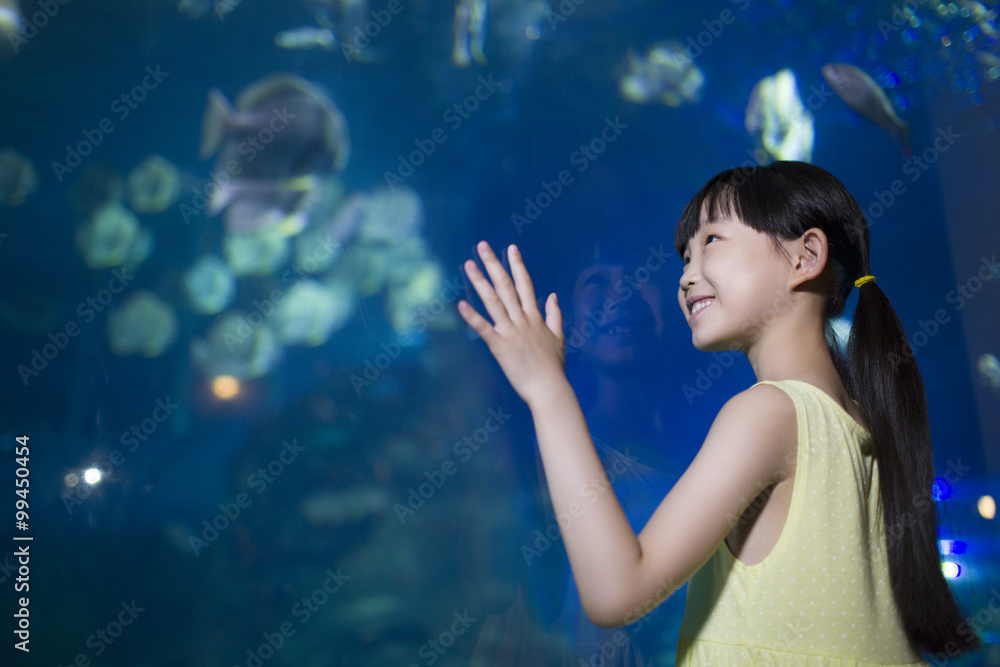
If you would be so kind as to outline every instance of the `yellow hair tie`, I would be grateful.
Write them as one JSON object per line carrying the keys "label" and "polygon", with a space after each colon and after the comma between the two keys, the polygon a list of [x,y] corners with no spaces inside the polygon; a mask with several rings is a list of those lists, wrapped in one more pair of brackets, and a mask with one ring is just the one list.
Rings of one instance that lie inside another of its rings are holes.
{"label": "yellow hair tie", "polygon": [[877,280],[873,275],[868,275],[862,277],[855,281],[855,286],[859,288],[868,282]]}

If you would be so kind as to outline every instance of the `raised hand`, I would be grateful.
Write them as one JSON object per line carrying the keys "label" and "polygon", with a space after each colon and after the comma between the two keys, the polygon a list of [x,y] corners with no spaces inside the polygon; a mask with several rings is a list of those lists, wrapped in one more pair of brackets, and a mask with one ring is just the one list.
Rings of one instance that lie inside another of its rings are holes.
{"label": "raised hand", "polygon": [[562,318],[555,293],[550,294],[545,305],[546,314],[544,321],[537,307],[533,285],[518,249],[514,245],[508,246],[508,259],[513,277],[513,282],[488,244],[481,240],[477,248],[490,280],[482,274],[474,260],[466,260],[464,267],[467,275],[493,321],[492,325],[464,300],[459,301],[458,310],[465,321],[485,341],[518,395],[531,407],[540,403],[553,391],[566,383],[564,368],[564,337],[562,329]]}

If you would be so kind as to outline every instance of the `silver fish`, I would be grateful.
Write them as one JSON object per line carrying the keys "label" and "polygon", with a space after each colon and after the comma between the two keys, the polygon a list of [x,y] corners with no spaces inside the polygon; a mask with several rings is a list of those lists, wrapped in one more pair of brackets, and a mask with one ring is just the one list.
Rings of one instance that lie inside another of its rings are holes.
{"label": "silver fish", "polygon": [[826,64],[822,69],[822,75],[833,90],[847,105],[863,116],[869,119],[903,145],[904,153],[908,159],[913,156],[910,146],[910,126],[898,117],[885,93],[868,74],[853,65],[842,63]]}
{"label": "silver fish", "polygon": [[[212,89],[202,123],[202,138],[199,155],[203,159],[221,150],[218,164],[242,178],[291,178],[307,174],[324,173],[334,169],[342,172],[349,158],[350,145],[346,121],[340,110],[323,91],[309,81],[292,74],[279,74],[262,79],[243,90],[237,98],[234,109],[219,90]],[[229,168],[234,160],[238,169]]]}
{"label": "silver fish", "polygon": [[351,148],[345,119],[335,104],[313,84],[295,75],[279,73],[253,84],[240,93],[234,109],[218,89],[211,91],[203,120],[200,156],[205,158],[219,151],[216,172],[228,175],[210,198],[209,214],[214,215],[227,208],[226,225],[230,232],[246,232],[279,225],[285,235],[296,235],[307,223],[310,194],[317,184],[317,178],[346,167]]}
{"label": "silver fish", "polygon": [[298,28],[284,31],[275,35],[275,43],[279,48],[290,49],[303,49],[322,48],[331,51],[335,46],[337,40],[332,30],[327,27],[303,26]]}

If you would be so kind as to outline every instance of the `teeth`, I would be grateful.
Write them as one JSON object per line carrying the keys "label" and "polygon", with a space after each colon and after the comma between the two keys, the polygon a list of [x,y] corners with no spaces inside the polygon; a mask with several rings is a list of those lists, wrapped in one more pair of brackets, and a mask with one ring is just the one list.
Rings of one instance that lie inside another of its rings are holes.
{"label": "teeth", "polygon": [[700,301],[695,304],[692,308],[691,314],[693,315],[707,307],[711,304],[714,299],[709,298]]}

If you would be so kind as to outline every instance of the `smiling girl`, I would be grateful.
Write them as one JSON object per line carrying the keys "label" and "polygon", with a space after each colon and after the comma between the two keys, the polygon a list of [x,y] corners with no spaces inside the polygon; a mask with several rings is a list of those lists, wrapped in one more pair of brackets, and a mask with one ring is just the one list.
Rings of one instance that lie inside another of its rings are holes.
{"label": "smiling girl", "polygon": [[[685,262],[677,297],[698,351],[738,350],[746,355],[759,382],[728,400],[715,419],[695,459],[636,536],[613,492],[584,500],[584,491],[606,477],[575,395],[565,376],[562,318],[554,293],[547,298],[544,319],[537,307],[532,282],[516,246],[507,248],[513,282],[485,241],[477,247],[490,281],[470,259],[464,267],[493,322],[488,322],[463,300],[458,306],[461,316],[483,339],[531,413],[555,513],[572,517],[560,527],[584,610],[595,624],[611,627],[633,623],[690,579],[676,665],[788,664],[829,667],[924,664],[920,651],[953,656],[979,648],[979,639],[966,626],[942,574],[936,544],[936,514],[931,495],[933,464],[926,395],[916,364],[895,362],[906,337],[894,310],[870,274],[868,232],[862,209],[839,181],[821,168],[804,163],[778,162],[766,167],[726,171],[711,179],[682,212],[674,243]],[[831,320],[841,314],[854,287],[860,290],[846,355],[831,345]]]}

